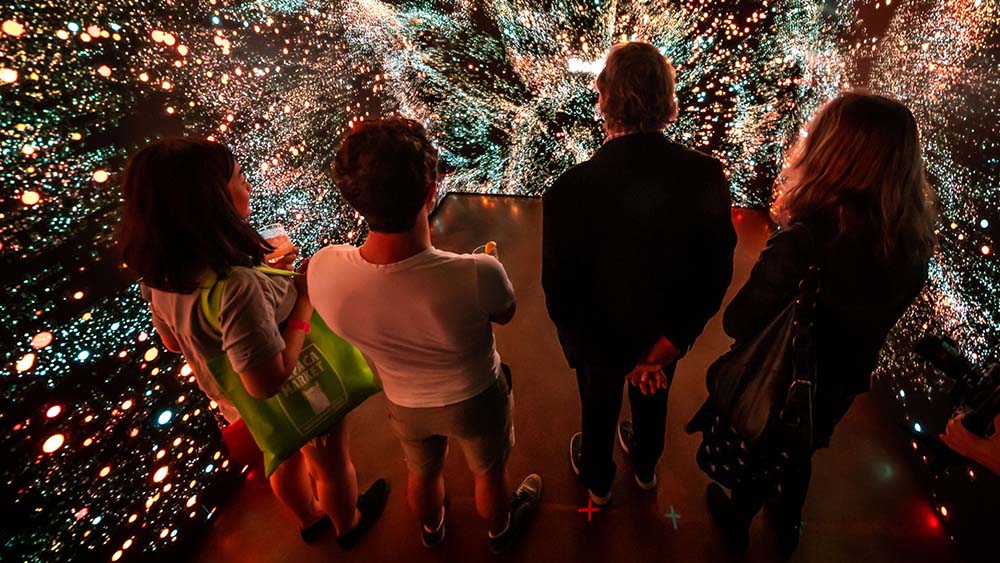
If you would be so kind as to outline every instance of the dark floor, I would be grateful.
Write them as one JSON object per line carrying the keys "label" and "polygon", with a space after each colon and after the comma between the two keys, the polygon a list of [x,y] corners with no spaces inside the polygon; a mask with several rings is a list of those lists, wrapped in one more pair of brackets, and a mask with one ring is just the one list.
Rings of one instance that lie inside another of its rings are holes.
{"label": "dark floor", "polygon": [[[744,558],[731,557],[723,550],[702,498],[707,480],[694,464],[696,438],[683,433],[682,427],[705,398],[705,368],[731,343],[722,331],[719,316],[712,320],[692,351],[680,363],[671,396],[665,451],[658,468],[660,484],[655,493],[640,493],[617,451],[619,469],[612,505],[588,518],[577,510],[586,504],[586,493],[572,476],[567,457],[569,436],[580,427],[576,380],[562,358],[554,329],[547,318],[540,281],[541,200],[537,199],[449,195],[434,218],[432,232],[437,247],[466,253],[489,239],[498,241],[499,253],[518,294],[518,314],[511,324],[496,329],[499,352],[513,368],[516,392],[516,446],[508,467],[512,484],[529,472],[538,472],[545,480],[541,512],[523,541],[499,559],[511,561],[777,561],[775,538],[761,517],[754,524],[751,546]],[[353,454],[363,488],[377,476],[386,476],[394,487],[385,513],[365,541],[350,553],[339,551],[332,536],[315,546],[301,543],[293,519],[284,512],[262,481],[249,481],[222,512],[193,559],[200,562],[413,561],[490,561],[485,525],[475,514],[472,481],[461,454],[452,449],[447,465],[450,505],[447,541],[435,551],[426,551],[420,544],[418,525],[405,504],[405,473],[400,448],[386,426],[382,395],[371,399],[349,417]],[[861,397],[837,430],[831,448],[816,454],[813,485],[806,507],[803,540],[792,561],[816,563],[933,561],[937,563],[960,561],[955,547],[942,531],[915,480],[911,476],[902,449],[906,442],[892,424],[882,424],[882,415],[869,397]],[[743,283],[768,234],[768,226],[760,212],[733,210],[739,236],[733,290]],[[678,514],[676,531],[666,513]]]}

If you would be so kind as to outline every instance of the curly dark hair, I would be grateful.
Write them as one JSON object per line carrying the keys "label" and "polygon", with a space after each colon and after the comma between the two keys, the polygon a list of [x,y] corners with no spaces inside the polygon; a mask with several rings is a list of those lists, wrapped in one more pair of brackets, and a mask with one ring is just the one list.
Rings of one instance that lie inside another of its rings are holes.
{"label": "curly dark hair", "polygon": [[418,121],[402,118],[389,118],[361,123],[345,138],[334,159],[333,174],[338,188],[351,206],[364,216],[372,232],[399,233],[413,228],[420,210],[427,200],[429,193],[436,186],[438,153],[427,137],[424,127]]}
{"label": "curly dark hair", "polygon": [[198,139],[175,138],[156,141],[137,152],[127,164],[122,185],[124,199],[119,241],[126,266],[152,288],[186,294],[195,290],[206,272],[213,271],[224,278],[233,266],[259,266],[265,254],[274,249],[238,214],[227,186],[237,165],[233,155],[225,145]]}
{"label": "curly dark hair", "polygon": [[669,123],[676,120],[678,109],[675,97],[675,72],[673,67],[653,45],[639,41],[615,45],[608,55],[604,68],[597,78],[596,85],[600,95],[600,109],[605,118],[606,128],[609,132],[640,132],[661,130]]}

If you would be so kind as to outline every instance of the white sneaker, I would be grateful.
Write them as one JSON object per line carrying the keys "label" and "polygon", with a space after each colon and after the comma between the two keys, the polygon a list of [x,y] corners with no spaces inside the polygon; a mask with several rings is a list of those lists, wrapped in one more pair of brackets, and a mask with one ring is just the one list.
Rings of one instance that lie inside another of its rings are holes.
{"label": "white sneaker", "polygon": [[[578,478],[580,476],[579,464],[581,457],[582,433],[578,432],[571,437],[570,446],[570,460],[572,469]],[[611,490],[604,496],[599,495],[588,489],[589,497],[594,505],[599,507],[603,507],[610,503],[611,499]]]}
{"label": "white sneaker", "polygon": [[608,505],[612,500],[612,496],[610,491],[606,496],[600,496],[588,489],[589,498],[592,502],[594,506],[600,507],[604,507]]}
{"label": "white sneaker", "polygon": [[[618,423],[617,435],[619,443],[623,451],[627,457],[631,456],[631,451],[634,440],[634,430],[631,421],[625,420]],[[653,490],[658,484],[657,476],[654,471],[652,478],[648,481],[644,481],[636,474],[634,474],[635,481],[642,490],[649,491]]]}
{"label": "white sneaker", "polygon": [[634,477],[636,482],[640,488],[646,491],[652,490],[657,487],[658,481],[657,476],[654,474],[652,478],[649,482],[645,482],[641,480],[637,474]]}

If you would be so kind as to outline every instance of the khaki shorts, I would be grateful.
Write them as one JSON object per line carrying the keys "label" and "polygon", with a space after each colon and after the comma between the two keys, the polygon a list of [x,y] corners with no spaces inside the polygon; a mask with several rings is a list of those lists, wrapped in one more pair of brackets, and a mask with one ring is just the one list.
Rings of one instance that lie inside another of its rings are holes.
{"label": "khaki shorts", "polygon": [[433,475],[442,471],[449,438],[456,440],[463,450],[468,466],[475,476],[482,475],[498,463],[504,463],[514,443],[512,418],[513,398],[504,377],[499,377],[496,382],[480,394],[461,402],[441,407],[423,408],[413,408],[401,407],[386,400],[391,426],[401,442],[407,466],[410,471],[418,475]]}

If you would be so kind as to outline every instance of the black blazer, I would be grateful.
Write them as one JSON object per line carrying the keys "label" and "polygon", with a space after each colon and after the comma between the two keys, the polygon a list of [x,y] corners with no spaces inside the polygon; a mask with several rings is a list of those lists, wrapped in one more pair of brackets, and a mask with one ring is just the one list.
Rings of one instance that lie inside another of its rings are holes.
{"label": "black blazer", "polygon": [[629,370],[662,334],[684,353],[719,308],[732,276],[732,257],[736,239],[731,218],[731,199],[720,161],[667,140],[661,132],[631,134],[608,141],[588,160],[565,171],[543,196],[543,239],[542,282],[549,314],[559,331],[560,339],[571,367],[581,362],[616,369]]}
{"label": "black blazer", "polygon": [[882,347],[890,330],[919,293],[927,277],[928,259],[884,258],[878,250],[878,231],[858,219],[847,233],[840,234],[838,214],[831,211],[817,214],[802,223],[796,223],[772,235],[753,268],[748,280],[725,310],[723,320],[725,332],[739,342],[754,336],[795,297],[798,284],[811,264],[822,267],[814,337],[817,357],[817,383],[815,401],[816,431],[821,443],[825,440],[856,394],[867,390]]}

